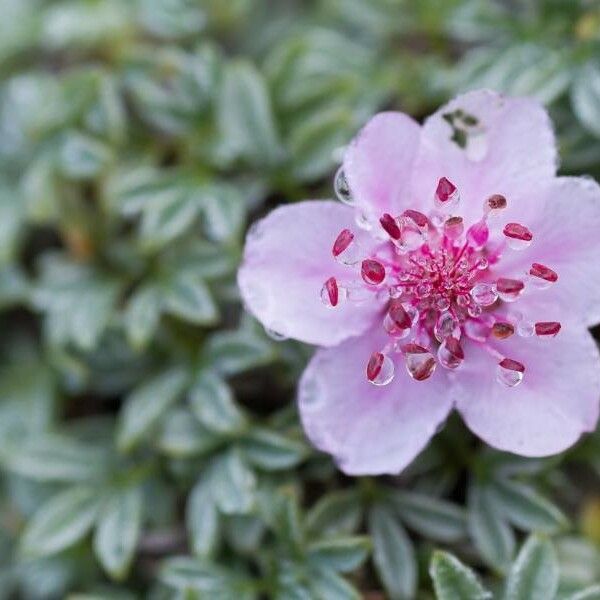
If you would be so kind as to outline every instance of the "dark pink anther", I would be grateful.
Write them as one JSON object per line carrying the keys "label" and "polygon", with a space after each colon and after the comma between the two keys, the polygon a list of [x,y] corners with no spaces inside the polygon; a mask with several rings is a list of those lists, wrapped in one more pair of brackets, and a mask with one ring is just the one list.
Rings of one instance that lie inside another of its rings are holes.
{"label": "dark pink anther", "polygon": [[366,283],[373,285],[379,285],[385,278],[385,268],[379,261],[372,259],[367,259],[362,262],[361,269],[361,276]]}
{"label": "dark pink anther", "polygon": [[516,223],[508,223],[504,228],[503,232],[505,236],[514,239],[522,241],[529,242],[533,239],[533,235],[530,230],[526,227],[520,224]]}
{"label": "dark pink anther", "polygon": [[349,229],[343,229],[340,233],[336,239],[333,246],[332,251],[334,257],[338,256],[344,252],[352,242],[354,239],[354,235]]}
{"label": "dark pink anther", "polygon": [[501,322],[495,322],[492,328],[492,335],[496,338],[500,340],[506,339],[511,336],[515,333],[515,329],[513,325],[509,323]]}
{"label": "dark pink anther", "polygon": [[556,282],[558,280],[558,276],[556,272],[549,268],[541,264],[537,263],[533,263],[529,271],[529,274],[549,282],[552,283]]}
{"label": "dark pink anther", "polygon": [[487,199],[487,208],[491,211],[497,210],[502,210],[507,207],[507,202],[506,198],[502,195],[498,194],[494,194]]}
{"label": "dark pink anther", "polygon": [[403,212],[403,216],[407,217],[413,220],[418,227],[423,228],[427,226],[429,222],[427,217],[422,213],[418,211],[410,209],[408,209]]}
{"label": "dark pink anther", "polygon": [[460,361],[464,360],[464,352],[459,340],[452,336],[448,336],[444,341],[445,347],[454,359]]}
{"label": "dark pink anther", "polygon": [[326,288],[331,306],[334,307],[338,305],[339,299],[339,291],[337,281],[335,277],[330,277],[325,283]]}
{"label": "dark pink anther", "polygon": [[535,325],[535,331],[536,335],[541,336],[549,336],[553,337],[557,335],[561,328],[561,324],[558,322],[536,322]]}
{"label": "dark pink anther", "polygon": [[524,289],[524,283],[519,280],[507,278],[499,278],[496,283],[496,288],[499,293],[510,294],[516,294],[520,292]]}
{"label": "dark pink anther", "polygon": [[380,352],[374,352],[371,356],[367,365],[366,373],[369,381],[374,381],[377,377],[381,371],[383,365],[384,359],[384,355]]}
{"label": "dark pink anther", "polygon": [[401,236],[401,232],[399,227],[395,219],[389,214],[385,213],[380,219],[380,223],[383,228],[393,240],[398,240]]}
{"label": "dark pink anther", "polygon": [[435,194],[437,199],[442,203],[448,202],[448,201],[453,199],[455,194],[457,190],[456,186],[445,177],[442,177],[439,181],[436,190]]}
{"label": "dark pink anther", "polygon": [[394,324],[398,329],[408,329],[412,327],[412,322],[410,317],[404,308],[401,302],[397,300],[393,300],[390,305],[389,312],[390,318]]}
{"label": "dark pink anther", "polygon": [[505,358],[498,364],[503,368],[511,371],[515,371],[521,373],[525,373],[525,366],[521,363],[515,360],[509,358]]}
{"label": "dark pink anther", "polygon": [[454,240],[458,238],[462,235],[464,228],[464,224],[462,218],[458,216],[454,216],[447,219],[444,224],[444,233],[449,239]]}

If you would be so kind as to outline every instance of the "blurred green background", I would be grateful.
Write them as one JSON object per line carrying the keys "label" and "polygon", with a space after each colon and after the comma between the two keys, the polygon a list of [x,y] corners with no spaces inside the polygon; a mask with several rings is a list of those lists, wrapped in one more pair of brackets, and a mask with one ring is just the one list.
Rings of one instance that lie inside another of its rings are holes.
{"label": "blurred green background", "polygon": [[510,600],[600,599],[600,433],[592,434],[567,454],[546,460],[526,460],[488,450],[453,420],[406,473],[394,478],[346,478],[305,442],[294,406],[294,386],[312,349],[293,342],[273,340],[242,311],[234,278],[248,224],[281,202],[332,196],[332,175],[346,143],[372,114],[384,108],[401,109],[421,119],[458,91],[482,87],[535,96],[549,106],[559,138],[563,172],[600,174],[600,3],[585,0],[0,0],[0,598],[49,599],[239,599],[314,600],[439,598],[443,600],[487,598],[484,588]]}

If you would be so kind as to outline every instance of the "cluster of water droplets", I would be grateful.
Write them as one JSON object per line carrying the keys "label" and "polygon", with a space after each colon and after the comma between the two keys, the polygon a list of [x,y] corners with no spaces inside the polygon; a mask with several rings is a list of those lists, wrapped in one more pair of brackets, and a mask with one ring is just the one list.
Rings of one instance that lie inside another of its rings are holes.
{"label": "cluster of water droplets", "polygon": [[[325,281],[320,293],[322,302],[333,310],[343,302],[360,303],[385,299],[385,312],[381,325],[387,334],[387,343],[366,359],[366,377],[373,385],[388,385],[394,378],[398,357],[402,360],[409,375],[416,381],[423,381],[431,377],[438,365],[449,370],[459,369],[465,361],[463,342],[467,338],[493,356],[497,363],[497,380],[508,387],[516,387],[524,378],[525,366],[514,358],[506,357],[501,350],[501,341],[515,335],[526,337],[536,336],[548,338],[556,336],[561,328],[559,322],[534,322],[507,306],[518,300],[528,287],[544,289],[556,282],[559,276],[551,269],[539,263],[532,263],[528,271],[518,278],[497,277],[497,266],[505,252],[525,250],[533,243],[533,233],[521,223],[499,224],[501,215],[507,204],[506,197],[496,194],[484,200],[482,218],[468,227],[455,212],[460,202],[459,189],[446,178],[440,178],[433,198],[434,206],[428,215],[409,209],[398,215],[383,214],[375,224],[358,210],[357,226],[371,231],[380,242],[372,252],[363,248],[354,232],[344,228],[333,242],[332,253],[335,260],[348,267],[348,277],[341,280],[331,277]],[[335,180],[336,194],[341,201],[356,208],[356,204],[343,171],[339,170]],[[502,226],[502,242],[490,242],[490,228]]]}

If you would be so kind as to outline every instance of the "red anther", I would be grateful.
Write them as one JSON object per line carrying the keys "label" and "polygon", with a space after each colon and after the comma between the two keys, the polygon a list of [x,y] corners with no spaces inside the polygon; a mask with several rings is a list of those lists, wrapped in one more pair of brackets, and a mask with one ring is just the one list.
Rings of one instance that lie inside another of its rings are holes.
{"label": "red anther", "polygon": [[512,238],[518,240],[529,242],[533,239],[533,235],[530,230],[526,227],[520,224],[516,223],[508,223],[504,228],[503,232],[506,237]]}
{"label": "red anther", "polygon": [[374,352],[371,356],[367,365],[366,373],[369,381],[374,381],[377,377],[381,371],[383,365],[384,359],[384,355],[380,352]]}
{"label": "red anther", "polygon": [[509,358],[505,358],[498,364],[503,368],[508,370],[515,371],[522,373],[526,372],[525,371],[525,366],[521,363],[515,360]]}
{"label": "red anther", "polygon": [[362,262],[361,269],[361,276],[366,283],[374,285],[380,284],[385,278],[385,268],[379,261],[372,259],[367,259]]}
{"label": "red anther", "polygon": [[439,181],[436,190],[435,194],[437,198],[440,202],[444,203],[453,198],[453,197],[457,190],[456,186],[446,178],[442,177]]}
{"label": "red anther", "polygon": [[337,281],[335,277],[330,277],[325,283],[326,288],[331,306],[337,306],[339,299],[339,291]]}
{"label": "red anther", "polygon": [[501,210],[507,207],[507,202],[506,198],[502,195],[498,194],[494,194],[487,199],[487,206],[489,210]]}
{"label": "red anther", "polygon": [[349,229],[343,229],[340,233],[336,239],[333,246],[332,251],[334,257],[338,256],[344,252],[352,242],[354,239],[354,235]]}
{"label": "red anther", "polygon": [[516,294],[524,289],[524,283],[520,280],[505,278],[499,278],[496,283],[496,288],[499,293],[510,294]]}
{"label": "red anther", "polygon": [[410,317],[404,308],[401,302],[397,300],[393,300],[390,305],[389,312],[390,318],[394,324],[398,329],[408,329],[412,327],[412,321]]}
{"label": "red anther", "polygon": [[429,222],[427,217],[422,213],[418,211],[410,209],[408,209],[403,212],[402,216],[408,217],[414,221],[418,227],[423,228],[427,226]]}
{"label": "red anther", "polygon": [[541,264],[537,263],[533,263],[529,271],[529,275],[543,279],[546,281],[553,283],[558,280],[558,276],[556,272],[549,268]]}
{"label": "red anther", "polygon": [[394,218],[390,214],[386,213],[380,218],[380,223],[383,228],[388,234],[392,239],[397,240],[401,238],[401,232],[399,227]]}
{"label": "red anther", "polygon": [[510,337],[515,333],[515,329],[513,325],[509,323],[501,322],[495,322],[492,328],[492,333],[494,337],[501,340]]}
{"label": "red anther", "polygon": [[444,343],[446,348],[455,359],[464,360],[464,352],[462,347],[460,343],[456,338],[452,336],[448,336],[444,341]]}
{"label": "red anther", "polygon": [[536,322],[535,325],[535,331],[536,335],[541,336],[550,336],[554,337],[558,334],[561,328],[561,324],[558,322]]}

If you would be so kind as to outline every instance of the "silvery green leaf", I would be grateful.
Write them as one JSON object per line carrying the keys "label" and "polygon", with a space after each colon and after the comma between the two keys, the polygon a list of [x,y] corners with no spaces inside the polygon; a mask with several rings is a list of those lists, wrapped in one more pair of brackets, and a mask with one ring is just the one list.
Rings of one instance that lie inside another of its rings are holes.
{"label": "silvery green leaf", "polygon": [[160,291],[157,286],[147,285],[139,288],[130,298],[125,311],[124,320],[128,340],[134,349],[141,350],[147,346],[156,330],[159,324],[163,303],[162,296]]}
{"label": "silvery green leaf", "polygon": [[312,570],[308,576],[310,589],[312,593],[311,598],[317,598],[325,600],[360,600],[361,596],[357,590],[347,581],[335,572],[324,567]]}
{"label": "silvery green leaf", "polygon": [[103,567],[112,579],[124,580],[133,559],[141,529],[143,505],[142,491],[140,487],[132,487],[121,490],[115,490],[108,499],[100,513],[94,538],[94,550]]}
{"label": "silvery green leaf", "polygon": [[210,483],[201,477],[192,489],[188,497],[186,508],[186,524],[191,543],[193,554],[202,557],[210,556],[213,552],[219,539],[219,517],[216,505],[211,493]]}
{"label": "silvery green leaf", "polygon": [[577,589],[592,585],[600,580],[600,549],[591,541],[572,535],[556,539],[555,544],[560,566],[561,578],[561,583],[572,589]]}
{"label": "silvery green leaf", "polygon": [[275,471],[294,468],[307,456],[308,450],[305,444],[270,430],[262,428],[254,427],[245,434],[240,444],[241,449],[248,461],[260,469],[268,471]]}
{"label": "silvery green leaf", "polygon": [[415,550],[411,541],[398,519],[388,507],[383,505],[376,505],[369,512],[368,518],[369,532],[373,540],[373,558],[376,570],[391,600],[403,600],[415,597],[417,585],[417,567]]}
{"label": "silvery green leaf", "polygon": [[199,274],[191,270],[182,270],[170,278],[163,289],[163,299],[165,312],[189,322],[200,325],[213,324],[218,318],[218,309],[208,287]]}
{"label": "silvery green leaf", "polygon": [[574,114],[589,132],[595,136],[600,138],[600,64],[595,60],[590,60],[577,72],[571,92],[571,102]]}
{"label": "silvery green leaf", "polygon": [[240,453],[236,449],[232,449],[213,461],[210,468],[209,482],[211,493],[220,511],[226,514],[248,513],[254,507],[256,500],[256,478],[254,473],[242,458]]}
{"label": "silvery green leaf", "polygon": [[364,536],[355,536],[351,537],[333,538],[312,543],[308,547],[308,560],[314,565],[320,568],[329,569],[340,572],[349,572],[355,569],[365,561],[369,553],[371,546],[369,538]]}
{"label": "silvery green leaf", "polygon": [[600,583],[599,585],[595,585],[568,596],[567,600],[600,600]]}
{"label": "silvery green leaf", "polygon": [[120,450],[126,452],[141,442],[150,432],[167,410],[177,399],[183,391],[187,381],[187,375],[182,369],[174,368],[153,378],[135,389],[127,398],[121,410],[117,431],[117,443]]}
{"label": "silvery green leaf", "polygon": [[84,180],[92,178],[101,173],[107,166],[112,159],[112,154],[110,148],[100,141],[86,134],[78,132],[71,132],[65,137],[60,151],[59,160],[59,168],[63,175],[69,178],[77,180]]}
{"label": "silvery green leaf", "polygon": [[432,558],[429,571],[433,582],[437,600],[488,600],[492,598],[492,594],[483,587],[475,573],[455,557],[447,552],[435,551]]}
{"label": "silvery green leaf", "polygon": [[521,549],[508,575],[505,594],[505,600],[546,600],[554,598],[558,588],[559,578],[559,566],[554,548],[548,539],[534,534],[525,543]]}
{"label": "silvery green leaf", "polygon": [[204,219],[204,228],[209,239],[219,242],[231,239],[238,235],[243,225],[246,212],[246,204],[242,193],[236,188],[230,185],[216,184],[208,187],[203,193],[202,208]]}
{"label": "silvery green leaf", "polygon": [[516,544],[514,533],[503,517],[498,511],[489,497],[489,491],[486,485],[477,483],[471,483],[468,492],[468,509],[467,516],[469,532],[475,544],[485,561],[500,571],[505,571],[512,561]]}
{"label": "silvery green leaf", "polygon": [[192,411],[202,424],[216,433],[233,433],[241,430],[246,425],[246,418],[235,402],[231,389],[223,379],[215,373],[209,370],[203,370],[197,376],[190,391],[189,400]]}
{"label": "silvery green leaf", "polygon": [[332,492],[325,495],[313,506],[306,516],[305,524],[309,533],[323,537],[354,533],[358,527],[363,512],[359,494],[353,489]]}
{"label": "silvery green leaf", "polygon": [[195,458],[208,454],[221,445],[222,438],[198,423],[189,410],[184,408],[175,408],[170,410],[160,423],[160,431],[156,442],[161,451],[173,458]]}
{"label": "silvery green leaf", "polygon": [[85,536],[92,527],[98,515],[102,499],[97,490],[93,488],[80,486],[70,488],[54,496],[37,510],[34,516],[27,524],[21,540],[21,552],[28,557],[37,557],[55,554],[73,545]]}

